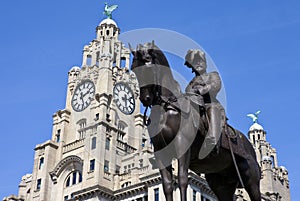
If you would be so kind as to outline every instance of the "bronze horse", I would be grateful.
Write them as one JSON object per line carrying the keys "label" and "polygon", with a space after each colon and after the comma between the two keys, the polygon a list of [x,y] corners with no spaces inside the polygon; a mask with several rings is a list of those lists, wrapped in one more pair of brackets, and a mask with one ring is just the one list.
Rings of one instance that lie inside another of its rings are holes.
{"label": "bronze horse", "polygon": [[173,188],[172,167],[171,162],[174,157],[178,162],[178,185],[182,201],[187,201],[188,172],[188,168],[198,174],[204,173],[209,186],[220,201],[233,201],[236,188],[244,186],[252,201],[261,201],[261,196],[259,188],[260,180],[260,169],[256,159],[256,155],[252,146],[245,136],[235,129],[226,129],[227,134],[234,133],[239,136],[242,145],[245,152],[245,157],[235,156],[236,161],[233,160],[232,154],[229,149],[226,149],[221,146],[219,152],[209,155],[202,159],[198,159],[198,154],[203,143],[208,130],[208,123],[204,110],[192,104],[187,96],[181,93],[180,87],[173,77],[169,64],[163,52],[153,42],[143,45],[139,45],[135,51],[130,48],[133,55],[133,59],[131,68],[136,74],[140,87],[140,99],[145,108],[152,107],[150,117],[151,123],[145,119],[144,122],[148,125],[149,134],[154,147],[154,155],[161,174],[164,194],[167,201],[173,201]]}

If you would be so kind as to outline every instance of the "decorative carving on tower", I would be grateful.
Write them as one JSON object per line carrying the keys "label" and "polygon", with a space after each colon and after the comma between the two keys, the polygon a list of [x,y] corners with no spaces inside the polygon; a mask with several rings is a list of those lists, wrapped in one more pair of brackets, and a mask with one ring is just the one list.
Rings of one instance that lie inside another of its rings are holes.
{"label": "decorative carving on tower", "polygon": [[[257,157],[257,161],[258,161],[261,167],[261,192],[267,195],[273,195],[271,196],[279,195],[276,197],[283,197],[287,200],[290,200],[288,173],[287,169],[282,166],[278,166],[278,163],[276,149],[272,147],[270,143],[267,141],[266,134],[267,134],[263,127],[258,122],[258,116],[261,112],[259,111],[253,114],[246,115],[251,118],[253,123],[250,127],[248,133],[248,137],[254,148],[256,152]],[[277,198],[274,200],[278,200]]]}

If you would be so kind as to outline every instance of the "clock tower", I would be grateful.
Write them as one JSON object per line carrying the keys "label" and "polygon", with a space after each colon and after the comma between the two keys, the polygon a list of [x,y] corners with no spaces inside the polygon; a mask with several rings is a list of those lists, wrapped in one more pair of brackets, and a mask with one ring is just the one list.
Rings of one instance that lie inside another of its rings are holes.
{"label": "clock tower", "polygon": [[123,170],[122,161],[126,156],[151,146],[143,123],[142,114],[140,114],[139,87],[134,73],[129,71],[130,57],[130,51],[118,38],[120,30],[114,20],[107,18],[102,21],[96,29],[96,38],[83,48],[82,66],[73,66],[68,73],[68,78],[65,109],[60,110],[53,114],[53,124],[52,139],[36,146],[33,173],[30,178],[30,184],[21,186],[20,191],[22,195],[26,194],[29,200],[64,200],[88,195],[90,190],[97,191],[102,197],[111,196],[114,189],[120,186],[118,174]]}
{"label": "clock tower", "polygon": [[[131,131],[126,138],[131,146],[138,146],[140,143],[135,133],[136,128],[128,125],[135,125],[134,121],[139,121],[141,117],[139,114],[140,104],[138,100],[139,90],[137,81],[134,74],[129,71],[130,55],[130,51],[118,39],[119,29],[115,21],[109,18],[103,20],[96,29],[97,37],[89,44],[84,47],[83,52],[82,67],[73,66],[68,73],[68,85],[66,103],[66,110],[71,111],[70,120],[74,123],[79,122],[83,117],[91,119],[96,119],[100,122],[102,121],[114,125],[118,125],[118,122],[124,122],[126,130]],[[83,137],[77,133],[74,126],[70,136],[61,136],[63,141],[68,142],[74,138],[79,139]]]}
{"label": "clock tower", "polygon": [[[158,167],[154,163],[155,159],[147,130],[143,123],[143,116],[140,112],[139,87],[135,74],[129,70],[130,60],[130,51],[118,38],[120,31],[115,21],[110,18],[112,10],[116,8],[116,5],[110,6],[106,5],[105,11],[109,18],[103,20],[96,28],[96,37],[88,45],[84,46],[81,65],[72,67],[68,72],[68,76],[65,108],[57,111],[52,115],[53,121],[51,139],[43,143],[36,145],[35,149],[33,169],[32,174],[27,174],[23,176],[19,186],[18,196],[12,195],[4,198],[3,201],[61,201],[65,200],[80,201],[107,201],[111,200],[130,201],[164,200],[161,178]],[[272,200],[268,198],[290,200],[289,191],[288,173],[285,168],[277,166],[276,150],[271,147],[266,141],[266,134],[260,125],[253,124],[248,132],[250,140],[255,148],[262,170],[262,183],[264,195],[264,200]],[[217,199],[207,184],[203,175],[198,175],[189,170],[189,182],[187,192],[188,200],[203,201],[216,201]],[[178,187],[174,185],[173,196],[176,201],[180,197]],[[249,200],[240,190],[237,194],[237,200]],[[173,163],[173,175],[178,171],[175,160]],[[175,176],[174,183],[179,179]]]}

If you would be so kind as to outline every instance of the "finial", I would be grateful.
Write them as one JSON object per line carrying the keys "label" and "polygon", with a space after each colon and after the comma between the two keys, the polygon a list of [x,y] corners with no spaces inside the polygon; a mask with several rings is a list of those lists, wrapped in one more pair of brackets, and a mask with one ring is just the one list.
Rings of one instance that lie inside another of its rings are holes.
{"label": "finial", "polygon": [[118,5],[111,5],[109,6],[107,2],[105,2],[105,6],[103,14],[105,14],[106,15],[108,19],[112,19],[112,13],[117,7],[118,9]]}
{"label": "finial", "polygon": [[251,118],[253,122],[253,123],[257,123],[258,117],[258,116],[261,112],[259,109],[256,113],[252,114],[247,114],[247,116]]}

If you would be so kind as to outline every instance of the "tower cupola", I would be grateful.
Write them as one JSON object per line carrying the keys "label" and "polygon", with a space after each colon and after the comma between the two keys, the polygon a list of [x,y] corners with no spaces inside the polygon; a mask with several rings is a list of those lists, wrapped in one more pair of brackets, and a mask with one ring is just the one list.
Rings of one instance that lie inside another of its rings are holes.
{"label": "tower cupola", "polygon": [[260,111],[255,112],[257,113],[251,114],[246,115],[251,118],[253,122],[253,123],[250,127],[248,133],[248,137],[251,143],[255,146],[257,146],[260,140],[261,141],[266,141],[266,133],[263,128],[258,122],[258,116],[260,113]]}
{"label": "tower cupola", "polygon": [[117,25],[117,23],[113,20],[108,18],[103,20],[102,20],[99,25],[96,29],[97,33],[97,38],[98,40],[105,39],[105,40],[109,39],[118,38],[119,32],[120,34],[120,30]]}

